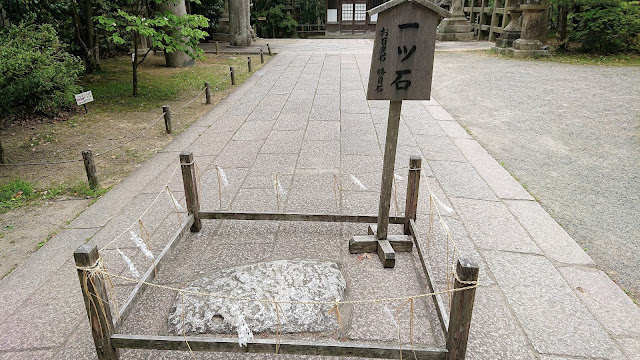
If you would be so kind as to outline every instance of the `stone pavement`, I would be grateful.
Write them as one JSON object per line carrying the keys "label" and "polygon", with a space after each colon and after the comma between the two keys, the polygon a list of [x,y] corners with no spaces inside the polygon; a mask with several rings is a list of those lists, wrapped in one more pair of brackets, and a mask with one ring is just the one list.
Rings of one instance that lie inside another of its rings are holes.
{"label": "stone pavement", "polygon": [[[76,359],[95,358],[72,256],[75,247],[88,241],[106,249],[102,254],[112,273],[127,274],[115,246],[127,253],[141,270],[148,266],[125,236],[110,244],[141,216],[151,235],[152,249],[161,247],[179,223],[170,197],[162,190],[167,183],[183,204],[181,179],[177,168],[179,151],[193,150],[201,177],[202,209],[232,208],[236,210],[274,211],[277,207],[289,211],[361,213],[376,213],[388,101],[366,101],[365,94],[372,41],[362,40],[306,40],[287,44],[276,57],[186,131],[97,202],[0,282],[0,359]],[[640,310],[593,262],[528,193],[434,100],[403,103],[396,173],[405,176],[409,154],[423,155],[423,178],[441,202],[445,221],[464,256],[474,258],[481,268],[467,359],[640,359]],[[243,223],[206,221],[202,233],[187,235],[157,279],[166,285],[183,285],[212,269],[277,258],[311,257],[339,262],[344,269],[349,296],[380,297],[424,292],[414,254],[399,254],[396,269],[382,269],[376,259],[358,259],[346,251],[348,237],[366,229],[348,224]],[[125,325],[126,331],[159,332],[167,315],[153,310],[152,303],[168,303],[176,296],[149,289]],[[372,309],[353,308],[349,312],[348,338],[392,341],[397,337],[390,322],[374,327],[366,326]],[[189,358],[188,354],[124,350],[122,358]],[[422,185],[418,222],[427,225],[429,208],[427,186]],[[416,341],[441,343],[433,327],[419,326]],[[230,183],[218,196],[216,164],[225,169]],[[429,259],[437,268],[445,250],[436,243],[429,246]],[[273,175],[277,173],[287,195],[278,205],[273,188]],[[132,286],[116,279],[117,298],[123,299]],[[222,354],[198,354],[198,358],[248,358]],[[367,187],[365,191],[349,181],[352,173]],[[404,185],[398,181],[398,203],[403,204]],[[418,305],[417,314],[426,318],[430,309]],[[267,354],[250,358],[273,358]]]}

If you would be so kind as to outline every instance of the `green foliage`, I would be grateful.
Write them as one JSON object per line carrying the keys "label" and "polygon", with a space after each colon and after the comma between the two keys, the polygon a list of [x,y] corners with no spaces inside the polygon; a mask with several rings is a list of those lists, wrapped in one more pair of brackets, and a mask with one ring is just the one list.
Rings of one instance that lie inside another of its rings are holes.
{"label": "green foliage", "polygon": [[[283,5],[278,5],[268,9],[252,13],[252,23],[256,24],[258,34],[262,37],[292,37],[296,34],[296,30],[298,23],[288,14],[284,12],[285,6]],[[257,17],[266,17],[267,21],[257,21]]]}
{"label": "green foliage", "polygon": [[582,43],[581,51],[594,53],[607,54],[636,51],[640,51],[640,4],[636,2],[617,1],[613,0],[603,1],[588,0],[584,2],[579,11],[570,15],[570,20],[574,25],[573,30],[570,35],[570,39]]}
{"label": "green foliage", "polygon": [[301,23],[308,24],[325,23],[325,2],[322,0],[305,0],[300,3],[301,6],[299,19]]}
{"label": "green foliage", "polygon": [[216,31],[219,18],[221,17],[224,11],[224,0],[202,0],[198,3],[194,2],[191,3],[191,13],[201,15],[209,20],[209,27],[206,29],[211,33]]}
{"label": "green foliage", "polygon": [[34,190],[32,184],[23,180],[15,180],[0,186],[0,213],[5,212],[10,209],[18,207],[25,204],[29,200],[39,196]]}
{"label": "green foliage", "polygon": [[53,26],[47,24],[39,25],[29,25],[22,24],[8,26],[0,32],[0,94],[0,114],[24,114],[36,112],[48,114],[54,113],[61,107],[69,106],[74,103],[74,94],[81,90],[77,85],[78,76],[84,69],[80,60],[65,51],[65,46],[59,40]]}
{"label": "green foliage", "polygon": [[137,15],[118,9],[116,13],[111,16],[97,16],[98,26],[109,34],[109,38],[116,44],[125,44],[126,34],[132,32],[151,39],[153,47],[167,52],[184,51],[193,58],[201,58],[204,51],[197,46],[200,40],[208,34],[198,28],[204,28],[208,27],[208,20],[202,15],[191,15],[177,16],[169,12],[160,12],[153,14],[149,19],[142,15]]}

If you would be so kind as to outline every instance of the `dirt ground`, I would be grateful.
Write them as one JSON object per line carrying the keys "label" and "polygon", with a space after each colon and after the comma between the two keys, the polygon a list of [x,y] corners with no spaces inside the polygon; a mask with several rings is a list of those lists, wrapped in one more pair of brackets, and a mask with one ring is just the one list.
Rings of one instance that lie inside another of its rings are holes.
{"label": "dirt ground", "polygon": [[[8,163],[48,163],[69,160],[74,162],[54,165],[0,167],[0,183],[7,183],[15,179],[28,180],[40,191],[48,189],[66,189],[87,181],[81,154],[82,150],[92,150],[95,158],[100,188],[107,189],[117,184],[145,161],[164,147],[233,90],[230,86],[221,86],[221,90],[212,89],[212,105],[205,105],[204,93],[189,105],[184,106],[201,92],[199,88],[179,94],[178,99],[153,106],[144,106],[138,111],[116,111],[92,110],[89,103],[89,114],[79,111],[67,118],[56,118],[39,121],[22,122],[5,127],[2,131],[2,142]],[[52,236],[75,218],[95,200],[82,195],[72,193],[53,200],[37,199],[24,206],[0,215],[0,279],[8,274]],[[227,73],[229,56],[221,56],[216,59],[211,56],[197,65],[212,75],[217,71]],[[153,57],[147,65],[156,76],[181,70],[163,68],[163,57]],[[161,105],[169,105],[172,110],[173,134],[166,134],[163,118],[152,126],[162,115]],[[261,67],[259,56],[253,59],[254,71]],[[131,142],[127,142],[138,134],[142,134]],[[242,73],[240,80],[245,77]]]}

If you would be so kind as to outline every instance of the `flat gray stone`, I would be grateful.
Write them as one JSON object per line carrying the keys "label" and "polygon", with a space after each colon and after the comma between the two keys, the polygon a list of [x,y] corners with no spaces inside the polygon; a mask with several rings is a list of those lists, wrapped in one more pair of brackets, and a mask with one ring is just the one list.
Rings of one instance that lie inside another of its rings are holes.
{"label": "flat gray stone", "polygon": [[445,110],[440,106],[427,106],[426,108],[430,115],[436,120],[446,120],[451,121],[455,119]]}
{"label": "flat gray stone", "polygon": [[553,218],[546,213],[539,203],[532,201],[514,201],[504,201],[508,207],[522,225],[529,233],[534,241],[546,256],[560,263],[592,265],[593,261]]}
{"label": "flat gray stone", "polygon": [[572,267],[560,267],[559,270],[563,276],[573,288],[575,294],[581,299],[583,303],[596,318],[606,329],[609,333],[619,337],[640,337],[640,309],[606,274],[599,270],[570,266]]}
{"label": "flat gray stone", "polygon": [[503,204],[499,202],[456,198],[452,198],[453,205],[463,221],[477,247],[483,249],[510,251],[541,254],[540,250],[527,233]]}
{"label": "flat gray stone", "polygon": [[452,121],[437,121],[437,123],[440,127],[446,134],[448,136],[454,139],[471,139],[471,136],[467,133],[465,129],[456,122]]}
{"label": "flat gray stone", "polygon": [[274,121],[247,121],[240,127],[233,137],[233,140],[265,140],[274,124]]}
{"label": "flat gray stone", "polygon": [[286,333],[319,332],[335,330],[338,325],[335,317],[327,314],[332,304],[292,304],[285,301],[308,302],[308,301],[331,302],[342,300],[346,281],[335,263],[313,260],[281,260],[271,262],[248,265],[222,270],[196,281],[183,290],[216,294],[226,297],[261,299],[276,299],[284,302],[279,304],[279,321],[274,303],[239,301],[185,294],[183,298],[179,293],[169,312],[168,323],[168,332],[174,334],[229,333],[235,330],[238,325],[245,321],[252,333],[276,332],[277,328]]}
{"label": "flat gray stone", "polygon": [[340,164],[340,143],[336,141],[304,141],[298,160],[297,167],[302,168],[309,168],[324,169],[339,168]]}
{"label": "flat gray stone", "polygon": [[635,338],[620,338],[622,339],[617,339],[617,341],[624,352],[627,356],[629,360],[637,360],[640,353],[640,339]]}
{"label": "flat gray stone", "polygon": [[305,136],[305,140],[340,140],[340,121],[309,121],[306,131]]}
{"label": "flat gray stone", "polygon": [[549,260],[540,256],[510,252],[484,251],[483,254],[491,271],[535,349],[541,353],[574,356],[580,356],[609,359],[619,359],[623,356],[605,330],[584,306]]}
{"label": "flat gray stone", "polygon": [[264,153],[281,154],[286,153],[298,153],[301,149],[304,132],[303,130],[281,131],[283,130],[273,130],[268,133],[268,136],[263,146],[259,152]]}
{"label": "flat gray stone", "polygon": [[415,138],[418,145],[424,154],[425,158],[429,160],[437,160],[455,162],[466,162],[466,160],[462,154],[454,144],[447,136],[413,135]]}
{"label": "flat gray stone", "polygon": [[477,141],[470,139],[454,139],[456,145],[469,162],[476,170],[494,192],[502,199],[510,199],[533,200],[533,197],[492,157],[487,152]]}
{"label": "flat gray stone", "polygon": [[466,163],[443,161],[429,161],[428,163],[436,177],[447,194],[447,195],[456,197],[487,200],[497,200],[496,196],[483,180],[482,180],[473,167]]}

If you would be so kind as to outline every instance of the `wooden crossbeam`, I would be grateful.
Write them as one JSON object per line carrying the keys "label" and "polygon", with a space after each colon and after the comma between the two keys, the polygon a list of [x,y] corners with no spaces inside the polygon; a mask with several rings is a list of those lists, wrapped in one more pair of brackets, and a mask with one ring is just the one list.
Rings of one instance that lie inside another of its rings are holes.
{"label": "wooden crossbeam", "polygon": [[[198,213],[201,219],[216,219],[239,220],[259,220],[282,221],[303,221],[326,222],[341,222],[364,223],[373,223],[377,222],[378,217],[374,215],[357,215],[335,214],[315,214],[293,213],[272,213],[250,212],[239,212],[219,211],[201,212]],[[389,222],[393,224],[405,224],[406,218],[402,216],[389,217]]]}

